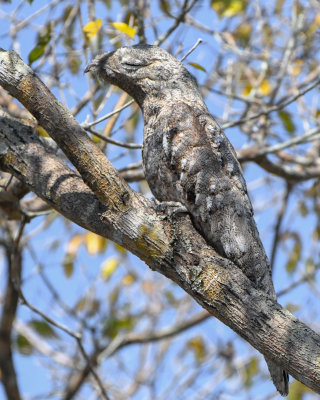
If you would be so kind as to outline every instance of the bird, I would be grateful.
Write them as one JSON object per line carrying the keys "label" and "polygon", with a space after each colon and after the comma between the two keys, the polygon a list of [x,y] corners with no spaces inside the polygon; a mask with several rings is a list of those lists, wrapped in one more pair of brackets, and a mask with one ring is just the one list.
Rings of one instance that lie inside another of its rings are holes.
{"label": "bird", "polygon": [[[142,155],[145,177],[154,196],[159,202],[182,205],[190,215],[195,228],[218,254],[232,261],[254,284],[256,288],[266,293],[271,299],[277,300],[273,284],[270,264],[259,236],[245,180],[234,149],[221,128],[209,111],[199,90],[196,79],[178,59],[165,50],[157,46],[144,44],[125,46],[97,56],[85,67],[85,72],[90,72],[101,80],[117,86],[134,98],[142,111],[144,122],[144,134]],[[288,373],[271,360],[266,360],[271,377],[279,393],[285,397],[288,393]]]}

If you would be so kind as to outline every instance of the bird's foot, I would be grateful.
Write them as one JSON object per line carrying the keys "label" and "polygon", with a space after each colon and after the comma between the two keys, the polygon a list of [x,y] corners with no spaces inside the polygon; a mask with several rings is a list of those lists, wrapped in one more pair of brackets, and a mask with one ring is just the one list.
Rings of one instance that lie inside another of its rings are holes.
{"label": "bird's foot", "polygon": [[170,218],[178,214],[183,213],[188,213],[188,211],[186,207],[181,203],[180,202],[168,201],[164,201],[166,202],[161,202],[156,205],[156,206],[157,211],[160,211],[168,215]]}

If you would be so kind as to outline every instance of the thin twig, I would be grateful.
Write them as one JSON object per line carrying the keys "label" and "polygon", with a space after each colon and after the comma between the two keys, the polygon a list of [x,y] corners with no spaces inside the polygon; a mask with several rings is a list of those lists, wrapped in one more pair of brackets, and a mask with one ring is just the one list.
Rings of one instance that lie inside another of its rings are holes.
{"label": "thin twig", "polygon": [[203,41],[203,39],[201,38],[199,38],[192,48],[180,59],[181,62],[185,60]]}
{"label": "thin twig", "polygon": [[142,166],[142,161],[140,161],[133,163],[129,164],[126,166],[120,169],[118,169],[118,172],[124,172],[130,170],[140,169]]}
{"label": "thin twig", "polygon": [[210,92],[215,93],[222,96],[236,100],[241,101],[247,104],[254,104],[260,106],[261,106],[261,101],[260,101],[257,99],[251,99],[243,96],[237,95],[233,93],[227,93],[217,89],[209,87],[206,86],[208,85],[202,85],[201,88],[204,89],[208,90]]}
{"label": "thin twig", "polygon": [[272,153],[276,153],[280,152],[280,151],[298,144],[306,143],[320,139],[320,126],[315,128],[311,129],[303,134],[287,141],[282,142],[275,145],[270,146],[260,149],[254,146],[245,149],[238,152],[238,159],[242,161],[252,160]]}
{"label": "thin twig", "polygon": [[80,338],[78,338],[77,341],[78,345],[83,356],[87,362],[88,367],[91,373],[95,379],[98,385],[101,392],[102,397],[106,400],[110,400],[110,398],[105,391],[104,387],[99,376],[98,375],[95,371],[91,364],[91,361],[84,348]]}
{"label": "thin twig", "polygon": [[129,345],[136,344],[148,343],[158,341],[172,337],[202,322],[211,317],[211,316],[208,312],[204,311],[197,314],[191,318],[191,319],[180,324],[178,324],[168,328],[164,328],[157,332],[138,334],[131,333],[124,336],[118,335],[101,354],[99,357],[104,358],[110,357],[112,355],[122,348]]}
{"label": "thin twig", "polygon": [[[95,365],[98,359],[102,359],[104,360],[108,357],[110,357],[123,347],[137,343],[149,343],[173,337],[190,328],[212,316],[210,314],[204,311],[193,316],[188,320],[184,322],[162,330],[156,333],[138,335],[130,333],[124,336],[119,334],[107,347],[104,346],[96,349],[89,360],[91,365]],[[64,400],[69,400],[75,396],[81,385],[88,375],[88,364],[82,370],[74,375],[70,381],[70,384],[65,395]]]}
{"label": "thin twig", "polygon": [[261,157],[256,159],[256,163],[266,171],[291,181],[303,181],[320,177],[320,167],[300,168],[294,168],[290,167],[283,162],[279,163],[274,162],[270,161],[267,157]]}
{"label": "thin twig", "polygon": [[301,284],[306,282],[311,279],[314,279],[315,277],[315,273],[320,270],[318,268],[314,271],[310,272],[304,274],[301,278],[296,281],[291,283],[290,285],[283,289],[277,292],[277,296],[278,298],[290,292]]}
{"label": "thin twig", "polygon": [[268,109],[252,115],[249,117],[228,123],[222,125],[222,129],[226,130],[225,129],[233,127],[250,121],[254,119],[256,119],[262,116],[270,114],[271,112],[278,111],[284,108],[314,88],[318,85],[320,84],[320,79],[317,79],[313,84],[309,86],[305,89],[301,91],[297,94],[286,101],[282,102],[284,103],[277,104],[269,108]]}
{"label": "thin twig", "polygon": [[260,155],[264,155],[277,152],[284,149],[292,146],[298,144],[300,144],[319,139],[320,127],[319,127],[312,129],[307,132],[304,134],[287,141],[271,146],[268,147],[260,152],[259,153]]}
{"label": "thin twig", "polygon": [[182,22],[184,22],[187,13],[191,10],[198,0],[193,0],[189,6],[188,4],[188,0],[185,0],[183,5],[181,9],[182,9],[181,13],[180,14],[175,20],[175,21],[171,27],[161,36],[156,40],[155,40],[153,44],[158,46],[164,42],[177,28],[180,24]]}
{"label": "thin twig", "polygon": [[271,253],[270,262],[271,270],[273,270],[276,256],[279,245],[280,231],[282,223],[288,204],[289,197],[292,192],[292,190],[293,186],[287,182],[287,186],[285,194],[282,201],[282,204],[279,211],[278,210],[277,221],[274,230],[274,234]]}
{"label": "thin twig", "polygon": [[100,133],[90,128],[88,128],[87,131],[98,137],[102,140],[106,141],[106,142],[117,146],[126,148],[131,149],[141,149],[142,147],[142,145],[141,144],[131,143],[127,143],[115,140],[100,134]]}
{"label": "thin twig", "polygon": [[120,112],[134,103],[134,100],[132,99],[121,107],[107,114],[99,119],[96,120],[90,123],[82,123],[81,126],[86,130],[88,130],[93,126],[107,119]]}
{"label": "thin twig", "polygon": [[68,328],[64,325],[54,320],[31,304],[25,297],[20,287],[19,289],[19,293],[21,300],[22,304],[26,305],[29,308],[44,319],[50,324],[57,327],[58,328],[77,340],[82,337],[80,333],[75,333]]}
{"label": "thin twig", "polygon": [[85,360],[87,361],[89,369],[100,389],[102,397],[106,400],[111,400],[106,393],[102,383],[99,377],[92,366],[91,367],[90,359],[85,350],[82,343],[82,335],[79,333],[75,333],[68,328],[64,325],[54,320],[27,301],[25,297],[20,288],[19,289],[19,295],[22,301],[22,304],[26,305],[29,308],[34,312],[39,315],[45,320],[52,325],[55,326],[69,335],[75,339]]}
{"label": "thin twig", "polygon": [[297,4],[294,4],[292,8],[292,33],[289,38],[284,51],[282,60],[280,65],[279,70],[274,88],[270,96],[269,104],[272,104],[278,93],[280,89],[283,80],[286,75],[290,59],[292,57],[294,49],[295,49],[296,45],[297,34],[301,25],[303,19],[303,15],[298,12]]}

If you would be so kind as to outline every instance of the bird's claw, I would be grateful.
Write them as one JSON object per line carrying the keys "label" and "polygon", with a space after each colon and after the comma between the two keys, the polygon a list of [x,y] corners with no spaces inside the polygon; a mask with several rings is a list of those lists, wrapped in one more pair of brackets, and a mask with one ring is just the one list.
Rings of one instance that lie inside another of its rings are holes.
{"label": "bird's claw", "polygon": [[168,215],[170,218],[178,214],[183,213],[188,213],[188,211],[186,207],[181,203],[180,202],[168,201],[164,201],[166,202],[161,202],[156,205],[156,206],[157,211],[160,211]]}

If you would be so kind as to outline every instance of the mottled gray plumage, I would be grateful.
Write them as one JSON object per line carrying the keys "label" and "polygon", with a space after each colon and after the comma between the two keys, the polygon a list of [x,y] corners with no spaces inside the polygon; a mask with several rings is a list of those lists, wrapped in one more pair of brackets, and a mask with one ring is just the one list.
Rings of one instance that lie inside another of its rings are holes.
{"label": "mottled gray plumage", "polygon": [[[233,148],[221,129],[209,112],[198,90],[196,82],[181,62],[164,50],[155,46],[139,45],[131,47],[126,47],[98,56],[86,68],[85,72],[91,71],[102,79],[118,86],[135,98],[142,110],[145,124],[144,131],[143,158],[145,176],[154,195],[159,201],[175,201],[183,204],[191,214],[195,227],[218,253],[234,262],[258,288],[266,292],[276,300],[271,274],[271,269],[259,236],[253,216],[253,211],[243,176]],[[288,374],[270,360],[266,360],[274,383],[280,393],[285,396],[288,392]]]}

